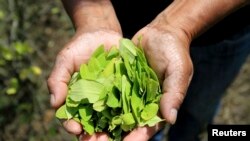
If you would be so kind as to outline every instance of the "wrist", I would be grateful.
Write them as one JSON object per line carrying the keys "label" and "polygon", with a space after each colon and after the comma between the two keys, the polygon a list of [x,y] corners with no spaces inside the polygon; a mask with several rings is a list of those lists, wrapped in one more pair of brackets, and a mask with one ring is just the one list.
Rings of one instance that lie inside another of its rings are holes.
{"label": "wrist", "polygon": [[114,29],[99,28],[100,29],[96,28],[95,30],[88,30],[88,31],[84,29],[78,28],[76,31],[74,36],[76,37],[89,34],[90,36],[90,34],[93,35],[103,35],[103,37],[108,36],[106,35],[111,35],[117,37],[122,38],[122,33],[121,33],[118,31],[112,30]]}
{"label": "wrist", "polygon": [[113,30],[111,31],[122,33],[120,25],[110,0],[97,0],[99,1],[93,0],[73,0],[67,1],[69,0],[63,0],[63,3],[66,10],[73,23],[74,27],[75,27],[76,31],[87,32],[92,32],[100,30]]}
{"label": "wrist", "polygon": [[192,40],[192,39],[189,33],[187,33],[187,31],[182,28],[179,27],[175,25],[170,24],[166,24],[160,20],[155,20],[153,21],[145,27],[145,30],[146,32],[151,31],[156,32],[162,35],[166,35],[170,37],[169,38],[177,39],[183,43],[188,49],[190,44]]}
{"label": "wrist", "polygon": [[187,37],[189,41],[191,41],[198,36],[204,32],[219,21],[234,11],[242,7],[248,3],[250,1],[244,0],[222,0],[218,1],[216,0],[204,1],[196,0],[188,1],[176,0],[157,16],[150,24],[150,26],[156,27],[163,31],[171,29],[178,33],[182,34]]}
{"label": "wrist", "polygon": [[86,24],[79,24],[75,25],[75,29],[77,33],[85,33],[89,32],[88,33],[92,32],[101,31],[117,33],[117,34],[122,35],[122,32],[120,26],[113,23],[112,22],[112,21],[97,19],[92,18],[91,21],[87,22],[84,23]]}

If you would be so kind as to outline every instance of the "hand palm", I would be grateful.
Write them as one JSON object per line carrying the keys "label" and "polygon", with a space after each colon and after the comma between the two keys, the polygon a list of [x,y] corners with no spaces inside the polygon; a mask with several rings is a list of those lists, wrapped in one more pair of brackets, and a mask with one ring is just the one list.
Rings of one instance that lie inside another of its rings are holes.
{"label": "hand palm", "polygon": [[[122,37],[117,33],[102,31],[98,32],[88,33],[77,33],[72,39],[60,52],[57,56],[55,64],[47,82],[49,90],[51,94],[51,105],[55,108],[59,108],[65,101],[68,89],[67,85],[70,80],[71,76],[74,72],[79,70],[80,65],[87,62],[93,52],[99,45],[103,44],[107,49],[114,45],[118,45],[119,39]],[[65,129],[69,132],[77,135],[82,132],[82,127],[76,122],[72,120],[67,121],[63,122]]]}
{"label": "hand palm", "polygon": [[[133,39],[136,43],[138,38],[138,37],[142,36],[142,41],[141,43],[144,48],[144,51],[151,67],[152,67],[157,74],[160,81],[162,85],[163,94],[160,105],[161,110],[161,114],[166,121],[171,124],[175,123],[177,111],[183,100],[190,81],[192,76],[193,69],[191,60],[189,54],[188,47],[189,49],[189,42],[185,42],[185,40],[179,38],[175,33],[168,31],[162,32],[155,29],[146,27],[138,32]],[[158,129],[159,131],[160,125],[153,127],[142,127],[132,131],[129,135],[125,137],[125,140],[147,140],[155,134]]]}

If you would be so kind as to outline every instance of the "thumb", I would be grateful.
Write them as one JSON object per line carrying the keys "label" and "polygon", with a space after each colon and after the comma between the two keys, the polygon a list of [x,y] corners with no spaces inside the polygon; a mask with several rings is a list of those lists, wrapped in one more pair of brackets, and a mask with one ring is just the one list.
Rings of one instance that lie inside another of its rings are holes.
{"label": "thumb", "polygon": [[73,72],[74,67],[70,65],[73,65],[73,63],[66,63],[69,62],[73,62],[73,57],[69,56],[71,54],[66,52],[68,51],[62,50],[58,55],[56,59],[55,64],[49,77],[47,80],[47,83],[49,91],[51,95],[51,100],[50,98],[51,104],[51,106],[54,108],[59,108],[64,102],[65,101],[68,89],[67,85],[71,77],[71,75]]}
{"label": "thumb", "polygon": [[[68,82],[69,82],[71,78],[71,74],[73,73],[74,69],[74,63],[72,63],[74,58],[73,57],[71,54],[70,49],[66,50],[62,50],[58,55],[56,59],[55,64],[49,77],[47,81],[48,88],[51,95],[51,100],[50,98],[51,104],[51,106],[56,109],[60,107],[65,101],[67,95],[68,89]],[[79,134],[82,132],[82,128],[80,124],[73,120],[67,120],[65,121],[60,121],[62,122],[65,129],[70,133],[78,135]]]}
{"label": "thumb", "polygon": [[177,112],[184,99],[188,87],[192,77],[193,71],[193,66],[190,58],[189,55],[184,56],[184,58],[180,58],[178,62],[170,62],[169,65],[174,65],[170,67],[173,70],[169,69],[165,73],[165,78],[162,85],[163,89],[163,94],[160,102],[161,108],[161,113],[164,118],[168,122],[172,124],[174,124],[176,120],[177,116]]}

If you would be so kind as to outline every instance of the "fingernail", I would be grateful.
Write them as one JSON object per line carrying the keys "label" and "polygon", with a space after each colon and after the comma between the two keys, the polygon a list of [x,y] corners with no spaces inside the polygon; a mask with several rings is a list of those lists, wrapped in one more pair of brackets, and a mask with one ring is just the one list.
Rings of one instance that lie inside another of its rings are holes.
{"label": "fingernail", "polygon": [[80,139],[77,141],[82,141],[83,139],[83,135],[81,133],[78,139]]}
{"label": "fingernail", "polygon": [[55,98],[54,94],[51,94],[50,99],[50,104],[53,106],[55,103]]}
{"label": "fingernail", "polygon": [[177,114],[177,110],[175,109],[171,109],[170,112],[170,123],[173,124],[176,122]]}

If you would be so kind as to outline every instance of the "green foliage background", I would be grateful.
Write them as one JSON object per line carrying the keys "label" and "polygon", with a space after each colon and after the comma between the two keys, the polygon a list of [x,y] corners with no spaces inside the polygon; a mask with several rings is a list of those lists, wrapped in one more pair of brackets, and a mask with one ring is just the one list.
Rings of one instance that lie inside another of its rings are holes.
{"label": "green foliage background", "polygon": [[52,1],[48,0],[26,0],[22,1],[18,0],[0,0],[0,140],[3,141],[40,141],[48,141],[57,140],[64,141],[76,140],[63,130],[60,124],[54,116],[54,110],[50,108],[49,99],[49,93],[47,89],[46,80],[53,65],[56,53],[65,43],[73,33],[72,25],[61,4],[60,0],[56,0]]}

